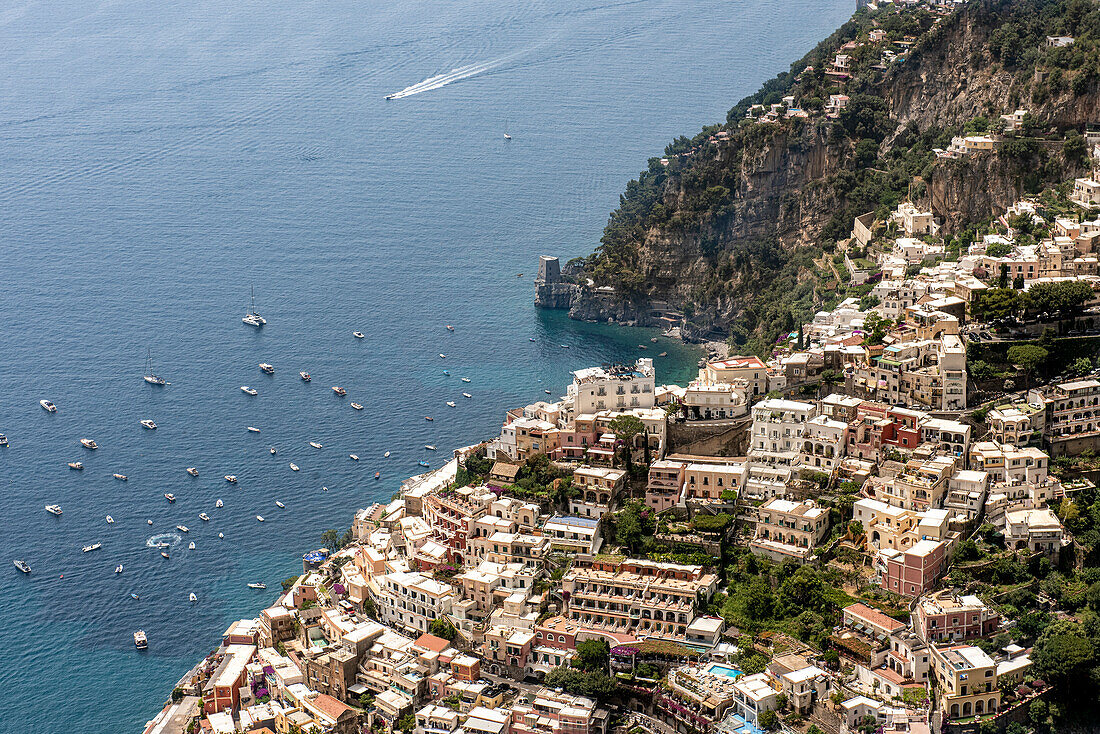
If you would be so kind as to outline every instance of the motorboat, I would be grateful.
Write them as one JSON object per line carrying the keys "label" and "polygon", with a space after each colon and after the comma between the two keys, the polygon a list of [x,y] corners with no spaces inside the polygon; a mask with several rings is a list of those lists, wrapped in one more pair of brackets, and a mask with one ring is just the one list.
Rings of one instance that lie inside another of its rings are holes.
{"label": "motorboat", "polygon": [[0,447],[4,447],[9,445],[8,443],[8,439],[5,434],[0,434]]}
{"label": "motorboat", "polygon": [[149,419],[145,419],[140,422],[143,427],[149,430],[156,430],[157,426],[154,421]]}
{"label": "motorboat", "polygon": [[443,374],[446,376],[450,376],[451,374],[449,370],[443,370]]}
{"label": "motorboat", "polygon": [[453,408],[456,407],[456,403],[453,401],[447,401],[446,403],[448,406]]}
{"label": "motorboat", "polygon": [[191,592],[189,595],[189,600],[192,604],[197,602],[197,597],[195,593]]}
{"label": "motorboat", "polygon": [[374,476],[375,481],[376,480],[378,480],[382,477],[381,476],[380,472],[376,472]]}
{"label": "motorboat", "polygon": [[252,426],[247,426],[247,431],[249,432],[256,433],[260,433],[260,429],[256,427]]}
{"label": "motorboat", "polygon": [[305,371],[299,371],[299,375],[302,381],[307,382],[311,382],[311,377],[309,373]]}
{"label": "motorboat", "polygon": [[185,470],[190,476],[194,477],[198,477],[199,473],[196,467],[190,467]]}
{"label": "motorboat", "polygon": [[224,505],[223,500],[219,499],[216,501],[215,506],[217,508],[222,508]]}
{"label": "motorboat", "polygon": [[131,592],[130,591],[129,595],[131,599],[136,600],[140,600],[140,598],[137,593]]}
{"label": "motorboat", "polygon": [[332,389],[334,393],[340,396],[344,396],[347,394],[345,388],[338,386],[333,386]]}
{"label": "motorboat", "polygon": [[256,515],[256,520],[261,523],[264,522],[264,518],[262,516],[258,515]]}
{"label": "motorboat", "polygon": [[360,331],[355,331],[354,333],[353,331],[353,336],[358,339],[362,339],[365,338],[365,334],[364,334]]}
{"label": "motorboat", "polygon": [[446,355],[442,353],[438,353],[440,354],[438,355],[441,359],[445,359],[446,357]]}
{"label": "motorboat", "polygon": [[83,546],[82,552],[86,553],[100,549],[102,547],[102,543],[97,542],[90,545]]}
{"label": "motorboat", "polygon": [[182,525],[178,525],[177,524],[176,529],[183,533],[188,533],[190,529],[186,526]]}
{"label": "motorboat", "polygon": [[568,345],[564,344],[560,344],[559,346],[564,349],[568,349],[571,347]]}
{"label": "motorboat", "polygon": [[272,455],[277,455],[277,450],[274,446],[270,447],[269,452]]}
{"label": "motorboat", "polygon": [[356,402],[353,402],[350,404],[353,409],[358,410],[363,410],[364,406]]}
{"label": "motorboat", "polygon": [[658,357],[665,357],[667,356],[667,352],[663,352],[659,354]]}
{"label": "motorboat", "polygon": [[452,332],[456,330],[455,329],[453,325],[448,324],[446,327],[447,330]]}
{"label": "motorboat", "polygon": [[535,342],[536,340],[536,339],[532,337],[528,339],[531,342]]}
{"label": "motorboat", "polygon": [[157,386],[166,386],[168,383],[163,377],[156,375],[152,367],[151,360],[151,350],[147,350],[147,360],[146,369],[142,379],[148,383]]}
{"label": "motorboat", "polygon": [[275,503],[277,507],[281,509],[285,509],[285,504],[280,501],[276,501]]}
{"label": "motorboat", "polygon": [[436,450],[436,446],[434,445],[424,445],[424,448],[428,450],[434,451]]}
{"label": "motorboat", "polygon": [[471,399],[472,397],[473,396],[469,393],[463,392],[462,395],[464,398]]}
{"label": "motorboat", "polygon": [[261,582],[262,583],[252,583],[247,583],[248,588],[261,590],[266,589],[266,584]]}
{"label": "motorboat", "polygon": [[320,449],[323,447],[321,443],[314,441],[310,441],[309,444],[312,447],[316,449]]}
{"label": "motorboat", "polygon": [[221,532],[219,532],[218,537],[220,539],[224,539],[224,534]]}
{"label": "motorboat", "polygon": [[256,327],[261,327],[267,323],[265,319],[257,313],[255,309],[254,292],[254,287],[252,287],[251,294],[250,309],[246,316],[242,318],[242,322],[248,325]]}
{"label": "motorboat", "polygon": [[434,419],[430,416],[425,416],[425,420],[428,421],[433,421]]}
{"label": "motorboat", "polygon": [[513,139],[511,135],[507,133],[504,133],[503,136],[505,140],[509,141]]}
{"label": "motorboat", "polygon": [[258,394],[257,390],[248,386],[241,386],[241,391],[251,396],[254,396]]}
{"label": "motorboat", "polygon": [[153,522],[150,518],[148,521],[147,519],[147,524],[151,526],[152,524],[153,526]]}
{"label": "motorboat", "polygon": [[544,393],[551,395],[552,394],[551,390],[547,389],[544,389]]}
{"label": "motorboat", "polygon": [[117,480],[122,481],[127,481],[128,479],[127,475],[126,475],[119,473],[115,473],[111,476]]}
{"label": "motorboat", "polygon": [[326,486],[322,486],[321,490],[324,491],[328,491],[328,487]]}
{"label": "motorboat", "polygon": [[142,630],[138,630],[133,635],[135,645],[138,650],[142,650],[147,649],[148,643],[146,633]]}
{"label": "motorboat", "polygon": [[57,413],[57,406],[49,400],[40,400],[39,403],[44,410],[51,413]]}
{"label": "motorboat", "polygon": [[93,439],[83,438],[80,440],[80,444],[87,449],[94,450],[98,448],[97,443]]}
{"label": "motorboat", "polygon": [[194,550],[196,546],[195,545],[194,541],[193,541],[189,543],[188,548],[190,550]]}
{"label": "motorboat", "polygon": [[289,465],[291,470],[296,472],[300,470],[299,466],[292,462]]}
{"label": "motorboat", "polygon": [[428,467],[430,466],[428,462],[423,460],[422,460],[418,462],[419,465],[423,467]]}
{"label": "motorboat", "polygon": [[124,566],[120,563],[116,568],[114,572],[116,574],[120,574],[123,572]]}
{"label": "motorboat", "polygon": [[237,483],[237,479],[236,475],[225,475],[224,478],[227,482],[232,483]]}
{"label": "motorboat", "polygon": [[210,520],[210,517],[204,512],[198,514],[198,516],[202,521],[207,522]]}
{"label": "motorboat", "polygon": [[266,363],[260,363],[259,368],[263,373],[268,374],[274,374],[274,368],[272,364]]}
{"label": "motorboat", "polygon": [[106,515],[105,519],[107,524],[114,524],[115,522],[114,518],[110,515]]}
{"label": "motorboat", "polygon": [[390,451],[386,451],[384,454],[384,458],[389,458],[391,454],[391,452]]}
{"label": "motorboat", "polygon": [[470,383],[471,381],[471,379],[467,377],[463,377],[462,376],[461,381],[465,383]]}
{"label": "motorboat", "polygon": [[32,572],[31,568],[25,561],[18,559],[13,560],[13,565],[20,571],[25,574],[29,574]]}
{"label": "motorboat", "polygon": [[359,461],[359,458],[357,454],[349,454],[349,458],[353,460],[354,461]]}
{"label": "motorboat", "polygon": [[170,554],[166,551],[161,551],[160,554],[164,559],[170,559]]}
{"label": "motorboat", "polygon": [[396,94],[385,95],[384,99],[388,101],[393,100],[397,98]]}
{"label": "motorboat", "polygon": [[79,460],[74,462],[69,462],[68,465],[70,469],[77,470],[84,470],[84,465]]}
{"label": "motorboat", "polygon": [[167,493],[163,495],[169,502],[170,503],[174,503],[176,498],[175,497],[172,493]]}

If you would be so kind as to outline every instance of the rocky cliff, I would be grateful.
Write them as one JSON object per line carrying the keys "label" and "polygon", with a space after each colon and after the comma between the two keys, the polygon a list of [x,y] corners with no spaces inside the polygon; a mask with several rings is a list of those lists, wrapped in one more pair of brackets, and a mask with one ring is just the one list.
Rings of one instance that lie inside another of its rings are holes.
{"label": "rocky cliff", "polygon": [[[948,236],[1001,210],[1027,190],[1077,174],[1085,162],[1063,154],[1062,134],[1099,118],[1098,50],[1079,40],[1071,50],[1044,48],[1045,34],[1074,35],[1080,25],[1100,23],[1100,11],[1082,12],[1074,0],[983,0],[944,15],[930,8],[859,10],[850,22],[759,92],[731,109],[727,122],[674,142],[628,187],[619,209],[612,213],[598,250],[584,262],[576,287],[543,302],[568,307],[573,318],[653,324],[671,312],[681,316],[686,337],[718,336],[765,347],[775,333],[844,292],[829,263],[836,242],[847,237],[854,216],[871,210],[882,216],[907,197],[934,210]],[[1000,125],[999,115],[1022,107],[1030,110],[1028,138],[1011,139],[996,152],[959,160],[938,160],[931,148],[948,146],[953,135]],[[836,72],[836,53],[850,57],[850,74]],[[838,110],[835,96],[844,94],[846,106]]]}

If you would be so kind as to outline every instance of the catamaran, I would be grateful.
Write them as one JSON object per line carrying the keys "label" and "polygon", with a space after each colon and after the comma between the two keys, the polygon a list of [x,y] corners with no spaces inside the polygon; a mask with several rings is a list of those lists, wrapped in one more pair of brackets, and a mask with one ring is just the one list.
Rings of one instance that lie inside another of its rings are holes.
{"label": "catamaran", "polygon": [[256,327],[261,327],[267,323],[265,319],[257,313],[255,309],[254,286],[251,289],[251,303],[249,312],[242,318],[242,322],[248,325]]}

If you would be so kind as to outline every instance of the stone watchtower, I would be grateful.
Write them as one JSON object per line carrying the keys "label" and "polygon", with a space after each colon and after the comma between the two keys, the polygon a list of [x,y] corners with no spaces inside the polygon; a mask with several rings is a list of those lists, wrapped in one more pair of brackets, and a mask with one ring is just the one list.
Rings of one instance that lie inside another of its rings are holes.
{"label": "stone watchtower", "polygon": [[544,255],[540,256],[538,273],[535,282],[536,286],[555,284],[561,282],[561,275],[559,259],[557,257]]}
{"label": "stone watchtower", "polygon": [[556,256],[540,256],[538,272],[535,281],[535,306],[544,308],[568,309],[571,305],[577,286],[562,280],[559,260]]}

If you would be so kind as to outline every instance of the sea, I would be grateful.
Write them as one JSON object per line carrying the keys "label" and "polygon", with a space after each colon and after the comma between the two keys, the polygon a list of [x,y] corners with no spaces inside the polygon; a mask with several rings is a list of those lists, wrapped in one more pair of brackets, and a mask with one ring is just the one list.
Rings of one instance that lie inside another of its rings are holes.
{"label": "sea", "polygon": [[[355,509],[389,499],[424,460],[438,468],[452,449],[495,436],[506,409],[563,394],[573,369],[647,356],[655,359],[659,384],[691,378],[701,352],[647,330],[579,323],[533,307],[533,280],[541,253],[568,259],[591,253],[627,182],[673,138],[724,118],[729,107],[807,51],[851,15],[854,0],[297,0],[8,0],[0,7],[0,427],[11,443],[0,451],[0,732],[140,732],[190,666],[217,646],[227,625],[270,604],[327,528],[347,529]],[[262,330],[242,324],[253,287]],[[157,388],[142,381],[147,362],[171,384]],[[131,637],[144,628],[150,649],[136,652]],[[34,573],[24,577],[10,563],[26,559]]]}

